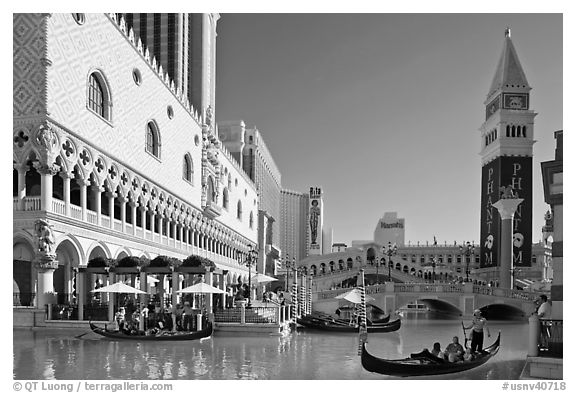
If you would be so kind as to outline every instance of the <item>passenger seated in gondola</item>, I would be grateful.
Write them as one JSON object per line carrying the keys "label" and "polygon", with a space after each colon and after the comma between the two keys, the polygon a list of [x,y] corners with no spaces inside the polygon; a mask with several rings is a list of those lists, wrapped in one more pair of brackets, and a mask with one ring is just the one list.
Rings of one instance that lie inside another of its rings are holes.
{"label": "passenger seated in gondola", "polygon": [[451,362],[456,362],[462,360],[463,360],[464,350],[464,349],[460,343],[459,344],[458,336],[454,336],[453,338],[453,342],[449,344],[446,348],[445,352],[447,356],[448,361]]}
{"label": "passenger seated in gondola", "polygon": [[433,347],[432,351],[430,351],[431,354],[441,359],[444,359],[445,357],[445,353],[441,350],[441,346],[439,342],[435,342],[433,345]]}
{"label": "passenger seated in gondola", "polygon": [[112,322],[106,325],[105,326],[105,330],[113,332],[118,332],[120,329],[117,321],[115,317]]}
{"label": "passenger seated in gondola", "polygon": [[470,348],[467,348],[463,356],[463,359],[466,363],[466,361],[470,361],[474,360],[474,356]]}

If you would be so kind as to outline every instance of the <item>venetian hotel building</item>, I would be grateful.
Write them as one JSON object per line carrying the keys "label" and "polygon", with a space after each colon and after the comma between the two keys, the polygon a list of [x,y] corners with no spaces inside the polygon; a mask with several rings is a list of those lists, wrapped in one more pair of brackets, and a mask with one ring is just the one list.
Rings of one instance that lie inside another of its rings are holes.
{"label": "venetian hotel building", "polygon": [[[228,273],[225,280],[229,283],[247,279],[247,269],[243,264],[250,246],[257,247],[258,197],[255,185],[217,138],[214,106],[216,14],[202,14],[202,28],[186,33],[202,39],[186,40],[178,46],[179,50],[190,41],[204,44],[184,46],[187,60],[202,73],[186,79],[186,83],[177,83],[119,14],[13,14],[13,268],[14,305],[35,305],[39,277],[46,278],[61,301],[72,293],[75,272],[96,257],[117,259],[128,256],[153,258],[159,255],[183,259],[191,255],[207,257]],[[50,230],[56,256],[55,263],[39,264],[38,222],[44,222]],[[179,68],[180,79],[187,68]],[[94,285],[86,282],[86,291]]]}

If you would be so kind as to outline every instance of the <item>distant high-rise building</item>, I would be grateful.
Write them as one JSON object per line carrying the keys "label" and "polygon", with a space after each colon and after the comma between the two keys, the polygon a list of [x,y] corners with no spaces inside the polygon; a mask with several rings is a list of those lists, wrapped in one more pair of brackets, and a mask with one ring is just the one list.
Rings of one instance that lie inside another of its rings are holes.
{"label": "distant high-rise building", "polygon": [[[244,171],[256,185],[258,190],[260,211],[258,219],[259,241],[259,271],[274,274],[276,262],[280,257],[280,232],[279,228],[281,183],[281,174],[259,130],[255,128],[246,128],[244,121],[227,121],[218,123],[218,134],[221,141],[232,157],[236,159]],[[229,180],[230,187],[234,187]]]}
{"label": "distant high-rise building", "polygon": [[283,259],[288,257],[291,261],[293,257],[298,261],[304,259],[308,254],[308,249],[307,245],[309,228],[308,219],[309,194],[283,189],[281,193],[280,235],[280,244],[283,254]]}
{"label": "distant high-rise building", "polygon": [[333,228],[323,228],[322,233],[322,254],[328,254],[332,252],[333,234]]}
{"label": "distant high-rise building", "polygon": [[386,212],[382,218],[377,223],[374,233],[374,241],[383,245],[387,245],[388,243],[395,244],[399,247],[404,245],[405,239],[405,218],[398,218],[397,212]]}
{"label": "distant high-rise building", "polygon": [[215,104],[216,36],[216,28],[219,14],[165,13],[128,13],[122,14],[128,27],[133,29],[136,41],[140,39],[143,46],[147,47],[151,55],[174,82],[179,91],[183,92],[193,106],[204,114],[209,105],[214,112]]}
{"label": "distant high-rise building", "polygon": [[309,209],[308,213],[309,229],[309,239],[308,243],[309,247],[309,255],[322,255],[323,235],[323,208],[322,191],[320,187],[310,187],[309,194]]}

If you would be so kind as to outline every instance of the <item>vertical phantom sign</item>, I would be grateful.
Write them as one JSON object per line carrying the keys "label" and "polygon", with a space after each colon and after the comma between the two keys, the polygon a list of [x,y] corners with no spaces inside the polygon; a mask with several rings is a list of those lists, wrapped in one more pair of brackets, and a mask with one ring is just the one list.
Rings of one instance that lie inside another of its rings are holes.
{"label": "vertical phantom sign", "polygon": [[500,251],[501,221],[498,211],[491,205],[500,199],[503,188],[511,186],[517,197],[525,200],[518,207],[514,216],[513,231],[513,251],[514,255],[513,266],[531,266],[532,213],[532,157],[499,157],[482,168],[481,229],[481,267],[483,268],[499,266],[498,256]]}
{"label": "vertical phantom sign", "polygon": [[309,216],[309,255],[322,255],[322,227],[323,215],[322,192],[320,187],[310,187],[309,210],[308,218]]}

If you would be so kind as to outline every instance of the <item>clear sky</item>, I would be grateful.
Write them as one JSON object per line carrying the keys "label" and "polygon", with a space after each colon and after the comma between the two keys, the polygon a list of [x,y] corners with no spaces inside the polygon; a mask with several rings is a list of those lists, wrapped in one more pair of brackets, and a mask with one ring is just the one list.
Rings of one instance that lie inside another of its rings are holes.
{"label": "clear sky", "polygon": [[216,121],[242,120],[260,130],[282,174],[282,187],[304,192],[311,186],[322,186],[324,193],[324,226],[334,228],[334,242],[371,239],[378,219],[387,211],[395,211],[406,220],[406,241],[432,241],[434,234],[440,242],[478,241],[480,229],[480,127],[484,119],[484,103],[504,42],[504,29],[511,27],[511,36],[531,88],[531,109],[536,111],[533,179],[534,185],[533,236],[535,241],[540,239],[544,213],[548,208],[543,199],[540,162],[553,159],[555,144],[553,132],[562,128],[563,19],[561,14],[222,14],[218,23]]}

